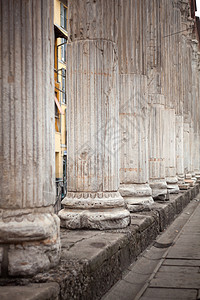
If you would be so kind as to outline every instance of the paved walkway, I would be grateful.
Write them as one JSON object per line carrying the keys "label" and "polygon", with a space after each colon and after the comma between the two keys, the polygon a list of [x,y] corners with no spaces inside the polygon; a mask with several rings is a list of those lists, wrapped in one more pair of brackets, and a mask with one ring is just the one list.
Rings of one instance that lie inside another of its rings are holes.
{"label": "paved walkway", "polygon": [[145,251],[135,263],[130,266],[129,271],[102,299],[105,300],[171,300],[175,299],[178,300],[195,300],[200,299],[200,199],[200,193],[185,209],[181,214],[157,240],[150,248]]}

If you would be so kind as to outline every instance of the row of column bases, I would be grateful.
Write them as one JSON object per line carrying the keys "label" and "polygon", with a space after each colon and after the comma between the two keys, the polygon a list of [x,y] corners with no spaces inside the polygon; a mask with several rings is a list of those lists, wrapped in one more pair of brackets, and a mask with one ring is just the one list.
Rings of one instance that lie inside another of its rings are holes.
{"label": "row of column bases", "polygon": [[[1,88],[1,168],[2,176],[0,184],[0,277],[33,275],[56,265],[60,256],[60,225],[69,229],[109,229],[124,228],[130,224],[130,212],[146,209],[156,200],[166,201],[168,193],[178,193],[179,189],[193,185],[199,177],[199,144],[200,138],[199,114],[200,76],[198,44],[188,29],[194,21],[189,18],[189,2],[176,0],[117,0],[77,0],[69,1],[70,41],[67,47],[67,96],[68,190],[66,198],[62,202],[63,208],[59,213],[60,220],[54,213],[53,207],[55,202],[54,113],[53,58],[53,1],[39,0],[15,0],[1,1],[0,10],[1,21],[0,26],[1,43],[0,54],[2,65]],[[169,35],[169,28],[185,33],[161,41],[160,37]],[[179,59],[179,63],[170,59],[173,48],[173,58]],[[164,24],[173,20],[175,24]]]}

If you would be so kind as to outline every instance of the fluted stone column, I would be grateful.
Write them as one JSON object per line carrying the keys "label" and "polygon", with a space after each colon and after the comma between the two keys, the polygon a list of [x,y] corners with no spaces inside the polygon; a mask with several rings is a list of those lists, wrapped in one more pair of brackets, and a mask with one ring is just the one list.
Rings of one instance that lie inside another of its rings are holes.
{"label": "fluted stone column", "polygon": [[69,2],[69,20],[71,41],[67,48],[68,119],[67,123],[68,133],[68,190],[66,198],[62,202],[65,208],[58,213],[61,219],[61,226],[69,228],[90,228],[101,229],[122,228],[128,226],[130,219],[130,214],[125,207],[124,200],[118,191],[119,183],[119,165],[118,161],[119,143],[119,109],[118,86],[118,54],[116,42],[117,38],[117,23],[118,3],[114,0],[95,1],[91,0],[74,0]]}
{"label": "fluted stone column", "polygon": [[176,151],[175,136],[176,138],[175,131],[175,109],[173,109],[165,108],[164,112],[163,113],[163,117],[165,125],[164,126],[164,139],[165,137],[164,146],[165,167],[165,172],[168,191],[170,193],[178,193],[179,189],[178,185],[178,181],[176,173],[176,156],[175,149]]}
{"label": "fluted stone column", "polygon": [[192,105],[191,109],[193,125],[193,134],[192,155],[192,172],[193,178],[194,178],[200,174],[199,157],[199,150],[198,152],[199,146],[198,126],[199,118],[199,104],[198,83],[198,75],[199,77],[198,68],[198,58],[199,42],[195,39],[193,39],[192,42]]}
{"label": "fluted stone column", "polygon": [[148,106],[147,79],[146,52],[146,46],[144,42],[146,38],[146,32],[147,26],[146,22],[147,0],[119,0],[119,37],[118,41],[119,55],[119,74],[120,118],[120,135],[121,139],[120,152],[120,192],[125,200],[130,211],[138,211],[153,203],[152,192],[148,182],[148,119],[149,115]]}
{"label": "fluted stone column", "polygon": [[184,108],[184,169],[185,175],[187,179],[191,179],[192,174],[193,170],[192,163],[192,155],[193,133],[193,125],[191,109],[193,107],[191,106],[192,100],[192,51],[191,38],[188,36],[187,38],[185,52],[186,61],[185,64],[185,68],[187,69],[187,73],[185,75],[185,87]]}
{"label": "fluted stone column", "polygon": [[1,1],[0,10],[1,19],[0,28],[1,45],[0,54],[2,64],[1,69],[1,103],[0,107],[1,121],[0,150],[0,167],[1,171],[0,192],[0,254],[1,276],[23,276],[32,275],[38,272],[43,271],[58,263],[60,250],[59,219],[53,212],[53,205],[55,201],[54,146],[54,97],[53,74],[53,1],[40,0],[36,1],[31,0],[27,1],[23,0],[9,1]]}
{"label": "fluted stone column", "polygon": [[197,127],[197,143],[195,147],[195,151],[197,152],[196,157],[197,160],[195,164],[195,173],[198,183],[200,180],[200,144],[200,121],[199,123],[200,117],[200,106],[199,102],[200,96],[200,53],[198,50],[197,55],[197,84],[198,88],[197,95],[197,101],[196,105],[197,105],[196,111],[197,111],[196,117]]}
{"label": "fluted stone column", "polygon": [[178,0],[176,10],[177,16],[176,28],[177,36],[176,47],[178,54],[176,65],[176,72],[174,75],[176,79],[176,89],[175,118],[175,142],[176,164],[176,176],[177,174],[179,188],[188,188],[184,184],[184,163],[183,130],[184,119],[183,116],[183,111],[184,89],[184,84],[185,66],[184,61],[185,63],[185,56],[184,39],[183,35],[187,33],[185,25],[182,21],[183,21],[185,5],[183,8],[182,0]]}
{"label": "fluted stone column", "polygon": [[[178,97],[178,91],[177,72],[179,52],[179,48],[178,35],[173,33],[179,31],[180,21],[178,15],[178,0],[168,1],[164,0],[164,13],[163,19],[165,23],[165,26],[163,26],[163,47],[164,51],[163,60],[164,61],[162,70],[163,72],[163,92],[165,96],[165,110],[163,114],[164,124],[164,146],[165,168],[165,172],[168,191],[170,193],[177,193],[179,190],[178,184],[178,179],[176,175],[176,155],[175,151],[176,147],[175,140],[175,109],[177,105]],[[170,54],[173,53],[173,56]]]}
{"label": "fluted stone column", "polygon": [[183,119],[183,115],[176,114],[176,122],[175,126],[176,134],[176,172],[178,179],[179,184],[183,184],[184,182],[184,158],[183,139],[183,123],[184,125]]}
{"label": "fluted stone column", "polygon": [[162,14],[163,4],[158,0],[154,0],[152,1],[148,1],[148,11],[147,18],[148,22],[147,35],[147,50],[148,84],[148,97],[150,110],[149,125],[149,178],[150,186],[152,189],[153,198],[156,200],[164,200],[166,196],[167,192],[167,186],[165,176],[164,142],[164,120],[162,115],[164,108],[165,102],[165,98],[162,92],[161,81],[161,75],[162,55],[164,55],[161,48],[161,35],[162,31],[161,22],[165,22],[164,18],[162,21]]}

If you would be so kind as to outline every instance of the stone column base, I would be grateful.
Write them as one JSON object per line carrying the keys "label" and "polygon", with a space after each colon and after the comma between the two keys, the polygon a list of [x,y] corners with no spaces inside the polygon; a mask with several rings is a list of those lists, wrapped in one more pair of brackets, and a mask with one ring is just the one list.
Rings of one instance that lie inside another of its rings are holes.
{"label": "stone column base", "polygon": [[196,177],[198,184],[200,181],[200,172],[198,171],[195,172],[195,177]]}
{"label": "stone column base", "polygon": [[155,180],[150,180],[149,184],[152,190],[152,196],[155,201],[157,200],[160,201],[164,201],[166,199],[167,191],[167,184],[165,179],[153,179]]}
{"label": "stone column base", "polygon": [[22,210],[14,211],[3,210],[3,211],[0,217],[0,265],[1,277],[14,276],[30,276],[48,269],[54,266],[59,262],[60,254],[60,222],[58,217],[52,213],[38,213],[37,211],[33,213],[27,210],[26,211]]}
{"label": "stone column base", "polygon": [[178,180],[179,179],[175,176],[170,176],[172,177],[166,177],[167,187],[169,195],[170,194],[174,194],[179,193]]}
{"label": "stone column base", "polygon": [[178,184],[179,185],[180,184],[184,184],[184,177],[185,179],[184,174],[177,174]]}
{"label": "stone column base", "polygon": [[121,184],[119,190],[119,191],[121,195],[124,199],[127,206],[130,212],[135,212],[144,210],[149,207],[149,205],[153,204],[152,191],[149,185],[150,184]]}
{"label": "stone column base", "polygon": [[104,230],[107,229],[118,229],[127,227],[130,223],[130,215],[129,211],[125,207],[125,203],[119,192],[99,192],[95,193],[79,192],[68,192],[66,198],[62,202],[64,208],[58,214],[61,220],[61,227],[65,227],[69,229],[78,229],[83,228]]}
{"label": "stone column base", "polygon": [[194,186],[197,180],[196,176],[194,174],[188,173],[185,175],[185,180],[184,180],[186,184],[189,184],[192,188]]}
{"label": "stone column base", "polygon": [[180,190],[185,190],[189,189],[189,184],[185,183],[185,178],[184,174],[177,174],[178,182],[179,191]]}

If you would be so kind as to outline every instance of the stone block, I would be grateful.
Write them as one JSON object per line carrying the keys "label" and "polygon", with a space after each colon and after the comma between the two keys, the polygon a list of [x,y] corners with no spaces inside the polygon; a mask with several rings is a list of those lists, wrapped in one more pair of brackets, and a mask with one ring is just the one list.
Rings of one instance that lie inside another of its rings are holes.
{"label": "stone block", "polygon": [[8,251],[8,274],[11,276],[17,276],[33,275],[39,272],[44,271],[51,267],[55,266],[59,262],[60,243],[57,241],[46,240],[41,242],[19,244],[15,244],[11,245]]}

